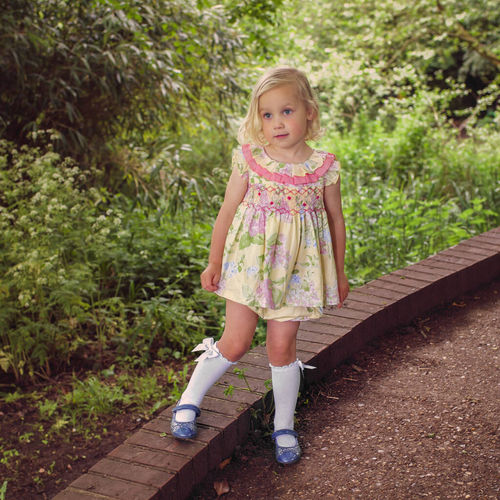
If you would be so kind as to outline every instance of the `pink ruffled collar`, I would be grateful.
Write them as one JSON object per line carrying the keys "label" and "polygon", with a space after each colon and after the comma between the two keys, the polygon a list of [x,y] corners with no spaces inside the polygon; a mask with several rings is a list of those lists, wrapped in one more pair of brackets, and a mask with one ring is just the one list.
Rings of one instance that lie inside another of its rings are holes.
{"label": "pink ruffled collar", "polygon": [[325,174],[336,159],[335,155],[315,150],[307,161],[303,163],[293,164],[286,164],[272,159],[267,155],[262,147],[252,146],[246,143],[242,148],[243,155],[251,170],[263,177],[269,180],[282,184],[302,185],[316,182]]}

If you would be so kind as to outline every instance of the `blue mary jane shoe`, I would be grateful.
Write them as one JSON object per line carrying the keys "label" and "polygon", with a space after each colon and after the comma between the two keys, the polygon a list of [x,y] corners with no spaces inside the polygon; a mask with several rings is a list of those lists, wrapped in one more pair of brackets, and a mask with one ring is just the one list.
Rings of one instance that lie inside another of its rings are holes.
{"label": "blue mary jane shoe", "polygon": [[[200,416],[200,410],[197,406],[189,404],[185,404],[181,405],[177,405],[172,411],[171,432],[174,437],[178,439],[190,439],[194,438],[197,434],[196,418]],[[176,412],[182,410],[191,410],[195,412],[195,417],[192,421],[182,422],[178,422],[175,417]]]}
{"label": "blue mary jane shoe", "polygon": [[[301,449],[298,443],[298,434],[294,431],[290,429],[283,429],[276,431],[272,434],[272,438],[275,442],[275,458],[278,463],[286,465],[296,463],[300,459],[301,453]],[[285,434],[294,436],[298,444],[290,447],[279,446],[277,442],[276,438],[281,435],[285,435]]]}

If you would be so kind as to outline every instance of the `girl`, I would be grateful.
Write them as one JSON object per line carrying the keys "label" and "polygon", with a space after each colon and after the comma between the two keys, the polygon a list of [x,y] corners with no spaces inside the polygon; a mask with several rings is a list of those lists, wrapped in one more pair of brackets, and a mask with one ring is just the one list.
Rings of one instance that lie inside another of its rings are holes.
{"label": "girl", "polygon": [[339,172],[340,166],[334,155],[313,149],[305,142],[317,136],[320,128],[317,102],[306,77],[301,71],[287,66],[268,70],[260,79],[253,90],[249,110],[240,128],[238,138],[241,145],[233,154],[232,168],[223,203],[214,225],[208,265],[201,275],[202,287],[226,299],[226,320],[223,335],[216,344],[209,338],[193,350],[205,351],[197,360],[197,365],[186,389],[174,410],[171,427],[173,436],[180,439],[193,438],[196,434],[196,418],[200,413],[199,406],[205,394],[230,366],[236,363],[249,349],[259,317],[267,320],[266,347],[270,363],[275,407],[274,429],[275,453],[277,462],[287,464],[297,462],[301,453],[294,427],[294,413],[299,390],[300,372],[304,367],[296,357],[296,336],[300,321],[320,318],[324,306],[337,304],[340,308],[350,289],[344,270],[345,228],[341,205]]}

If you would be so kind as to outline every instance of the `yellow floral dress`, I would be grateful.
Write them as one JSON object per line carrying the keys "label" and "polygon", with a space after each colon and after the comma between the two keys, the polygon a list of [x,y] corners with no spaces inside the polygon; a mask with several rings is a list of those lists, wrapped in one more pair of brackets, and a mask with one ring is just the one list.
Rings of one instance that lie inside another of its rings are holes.
{"label": "yellow floral dress", "polygon": [[225,242],[221,276],[216,293],[220,296],[248,306],[264,319],[272,319],[280,321],[295,320],[299,321],[318,318],[322,315],[324,306],[337,304],[339,300],[335,264],[331,237],[323,199],[324,186],[338,182],[340,165],[333,154],[314,150],[307,162],[294,164],[281,163],[268,157],[263,148],[247,144],[233,151],[233,167],[243,176],[248,176],[248,189],[236,212]]}

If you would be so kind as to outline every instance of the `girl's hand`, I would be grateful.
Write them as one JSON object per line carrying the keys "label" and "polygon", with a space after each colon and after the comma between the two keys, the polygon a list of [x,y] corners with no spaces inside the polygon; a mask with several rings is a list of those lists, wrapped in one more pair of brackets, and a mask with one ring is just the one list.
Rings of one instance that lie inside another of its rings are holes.
{"label": "girl's hand", "polygon": [[339,299],[340,301],[338,305],[337,306],[338,308],[342,307],[343,303],[347,297],[349,292],[349,285],[348,280],[344,272],[338,274],[337,278],[338,284]]}
{"label": "girl's hand", "polygon": [[201,274],[201,284],[203,289],[213,292],[217,290],[218,286],[217,286],[220,279],[221,273],[221,266],[213,263],[209,263],[205,270]]}

